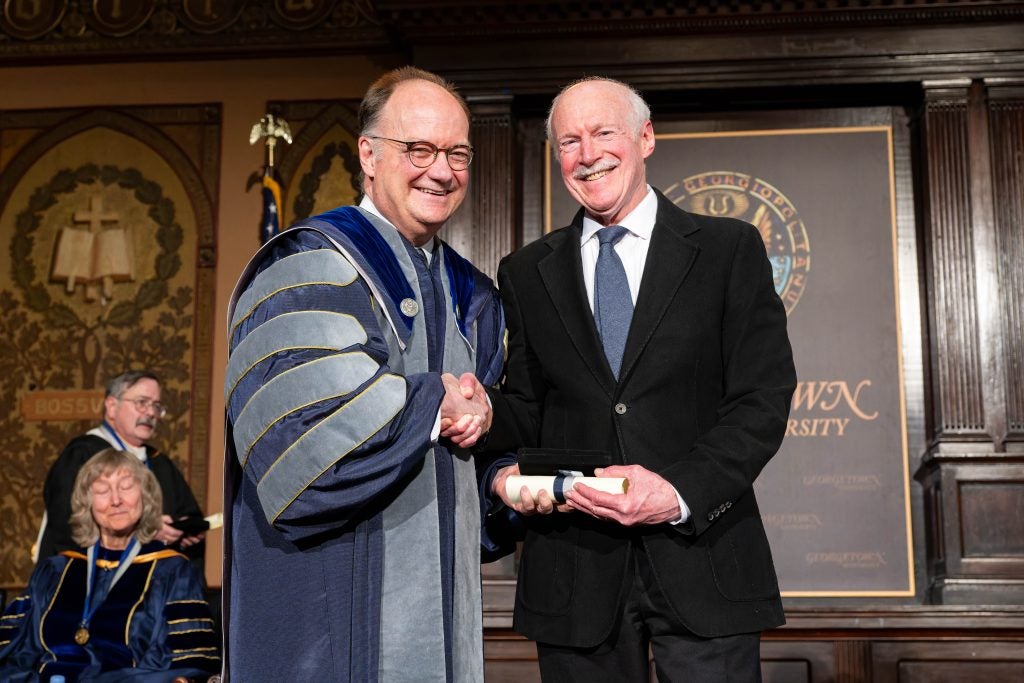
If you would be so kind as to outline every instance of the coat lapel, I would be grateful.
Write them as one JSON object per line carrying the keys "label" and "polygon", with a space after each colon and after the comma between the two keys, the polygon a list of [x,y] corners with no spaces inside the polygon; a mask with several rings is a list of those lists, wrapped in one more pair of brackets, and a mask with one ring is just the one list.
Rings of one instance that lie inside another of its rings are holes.
{"label": "coat lapel", "polygon": [[[620,372],[620,384],[626,381],[693,265],[701,249],[686,237],[699,229],[694,220],[658,192],[658,212]],[[576,349],[596,379],[611,397],[616,392],[616,382],[604,354],[584,286],[580,253],[580,238],[582,230],[582,210],[577,215],[572,225],[549,238],[550,254],[538,262],[538,271],[558,315]]]}
{"label": "coat lapel", "polygon": [[571,225],[548,239],[552,252],[538,262],[538,271],[555,309],[571,341],[591,372],[609,395],[613,393],[615,384],[600,342],[584,286],[580,253],[580,243],[582,216],[582,210]]}
{"label": "coat lapel", "polygon": [[658,192],[658,207],[656,223],[652,235],[640,288],[626,345],[620,375],[620,383],[628,379],[629,373],[640,357],[692,267],[700,250],[698,246],[686,237],[699,229],[691,218]]}

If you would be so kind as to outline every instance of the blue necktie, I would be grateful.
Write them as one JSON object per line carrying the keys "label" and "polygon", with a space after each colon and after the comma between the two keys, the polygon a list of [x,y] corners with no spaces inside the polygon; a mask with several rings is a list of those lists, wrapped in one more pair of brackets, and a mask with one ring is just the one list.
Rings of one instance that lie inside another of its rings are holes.
{"label": "blue necktie", "polygon": [[618,378],[627,337],[632,318],[633,304],[628,282],[622,262],[613,247],[629,230],[621,226],[608,226],[597,231],[597,237],[600,243],[600,249],[595,271],[594,304],[595,320],[604,348],[605,354],[614,375]]}

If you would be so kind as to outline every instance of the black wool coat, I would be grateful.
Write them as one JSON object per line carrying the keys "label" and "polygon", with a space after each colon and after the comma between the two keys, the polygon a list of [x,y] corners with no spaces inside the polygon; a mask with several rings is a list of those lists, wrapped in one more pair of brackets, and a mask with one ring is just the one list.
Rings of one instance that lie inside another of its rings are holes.
{"label": "black wool coat", "polygon": [[759,231],[742,221],[686,213],[659,193],[657,215],[618,382],[606,362],[585,291],[580,254],[582,212],[569,224],[504,258],[497,274],[507,317],[509,356],[502,390],[490,392],[495,417],[487,442],[488,449],[513,450],[521,446],[609,451],[617,464],[639,464],[661,475],[675,487],[693,513],[687,524],[625,527],[576,512],[527,517],[514,616],[515,627],[527,637],[554,645],[590,648],[610,635],[630,585],[633,547],[641,543],[676,621],[700,636],[713,637],[761,630],[785,623],[777,581],[752,483],[781,445],[796,379],[784,308],[775,291],[771,269]]}

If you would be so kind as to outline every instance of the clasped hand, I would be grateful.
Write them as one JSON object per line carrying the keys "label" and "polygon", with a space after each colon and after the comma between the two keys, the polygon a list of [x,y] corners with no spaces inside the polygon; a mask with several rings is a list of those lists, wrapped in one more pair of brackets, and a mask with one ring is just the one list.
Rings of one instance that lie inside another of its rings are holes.
{"label": "clasped hand", "polygon": [[446,392],[440,406],[441,428],[440,435],[448,439],[456,446],[462,448],[471,448],[490,428],[492,415],[490,406],[484,389],[473,373],[465,373],[458,378],[448,372],[440,375]]}

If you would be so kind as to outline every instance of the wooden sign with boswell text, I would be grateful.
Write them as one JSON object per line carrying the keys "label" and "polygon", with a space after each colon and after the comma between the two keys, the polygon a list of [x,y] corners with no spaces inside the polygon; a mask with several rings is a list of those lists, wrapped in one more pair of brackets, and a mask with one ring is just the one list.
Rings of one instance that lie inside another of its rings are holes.
{"label": "wooden sign with boswell text", "polygon": [[50,390],[29,392],[22,397],[21,406],[21,417],[27,421],[69,421],[98,419],[102,414],[104,395],[103,390]]}

